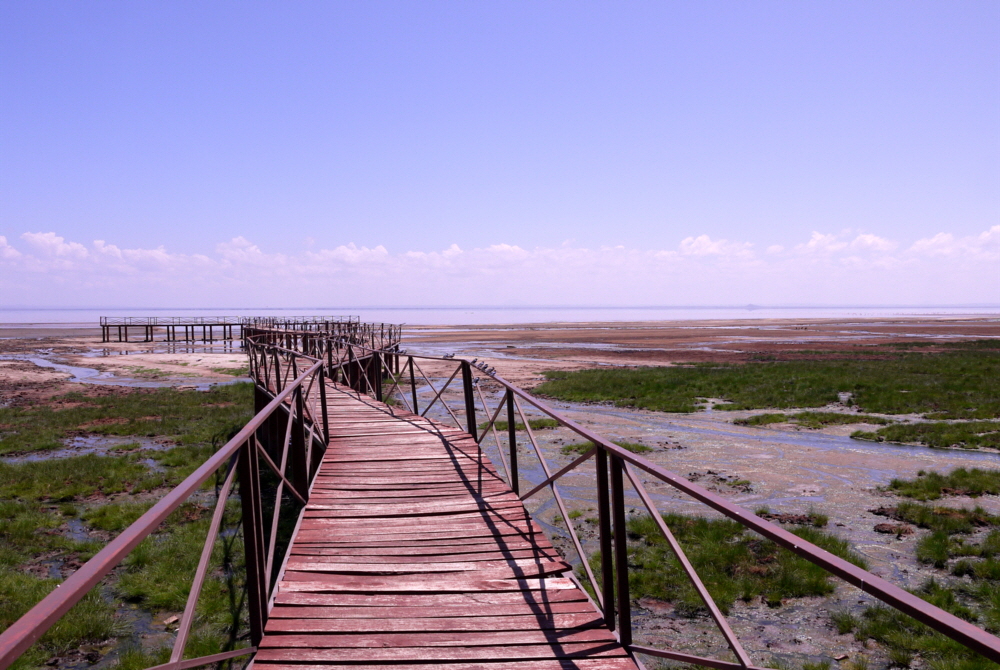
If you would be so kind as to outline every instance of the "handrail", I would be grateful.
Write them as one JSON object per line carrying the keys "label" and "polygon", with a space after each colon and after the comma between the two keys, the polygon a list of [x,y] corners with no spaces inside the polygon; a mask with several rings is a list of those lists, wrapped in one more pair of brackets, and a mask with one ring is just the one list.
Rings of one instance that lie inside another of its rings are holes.
{"label": "handrail", "polygon": [[[625,548],[623,484],[625,474],[654,517],[659,515],[630,465],[690,496],[714,510],[824,569],[830,573],[993,661],[1000,662],[1000,638],[931,604],[915,595],[815,545],[690,481],[618,445],[564,416],[540,399],[515,386],[480,363],[476,369],[505,390],[500,404],[512,399],[546,474],[546,479],[520,498],[527,499],[547,486],[558,497],[556,481],[596,454],[598,463],[600,525],[605,569],[602,584],[594,583],[590,570],[586,570],[601,601],[610,627],[614,629],[614,589],[608,579],[615,580],[619,598],[628,591],[627,561],[621,560]],[[465,411],[470,434],[476,437],[475,398],[469,360],[412,354],[397,349],[382,350],[351,342],[327,342],[328,365],[333,348],[338,351],[338,367],[354,366],[355,379],[344,378],[359,394],[375,388],[381,394],[381,378],[386,375],[395,381],[389,392],[396,391],[409,407],[393,371],[410,369],[413,405],[417,403],[415,370],[419,370],[433,397],[431,405],[440,401],[458,423],[456,412]],[[554,474],[550,474],[534,439],[529,423],[517,400],[524,401],[578,435],[594,444],[594,448]],[[414,361],[429,360],[457,365],[443,388],[437,389]],[[717,618],[720,629],[741,664],[713,660],[714,667],[750,667],[748,657],[723,619]],[[443,399],[444,391],[460,371],[465,381],[465,409],[452,410]],[[631,644],[630,615],[619,600],[618,614],[623,623],[619,635],[624,645],[636,652],[654,653],[647,648]],[[601,469],[609,466],[612,497],[604,505],[600,493]],[[671,652],[658,652],[662,657],[704,664],[707,659]],[[493,412],[481,396],[489,431],[499,414],[500,406]],[[516,464],[516,440],[508,439],[509,459]],[[714,603],[705,602],[713,617],[722,617]],[[578,551],[582,552],[568,518],[566,523]],[[514,435],[514,417],[512,409],[508,416],[510,436]],[[696,589],[702,597],[709,597],[695,575]],[[420,412],[414,405],[413,412],[426,415],[429,405]],[[613,561],[616,574],[609,573],[607,568]],[[612,521],[615,527],[614,539],[610,539]],[[519,483],[512,480],[511,485],[516,491]],[[681,564],[689,563],[681,552]],[[586,557],[581,554],[581,561],[587,566]],[[618,560],[612,561],[612,553],[618,555]]]}
{"label": "handrail", "polygon": [[[898,587],[818,547],[580,425],[484,366],[459,358],[408,354],[399,347],[397,327],[364,329],[365,339],[390,343],[387,349],[374,348],[354,338],[317,331],[254,326],[243,333],[252,376],[256,383],[256,414],[229,442],[0,636],[0,670],[14,661],[223,465],[230,463],[169,663],[148,670],[182,670],[254,653],[275,594],[270,585],[273,565],[279,566],[273,583],[281,579],[288,553],[279,562],[275,554],[275,531],[284,488],[302,503],[307,500],[318,469],[313,444],[326,448],[329,438],[325,387],[330,383],[346,385],[358,394],[378,399],[397,394],[414,414],[425,414],[437,403],[481,445],[490,433],[501,449],[495,424],[506,403],[509,469],[503,462],[512,490],[519,492],[517,457],[517,415],[545,474],[545,480],[520,497],[527,500],[544,488],[551,490],[607,623],[627,650],[715,668],[750,670],[755,668],[663,520],[657,523],[736,657],[737,663],[632,644],[625,520],[624,489],[626,479],[655,519],[660,516],[636,471],[640,471],[671,486],[991,660],[1000,662],[1000,639],[932,605]],[[239,476],[246,555],[251,646],[193,659],[182,659],[185,644],[234,473]],[[594,575],[558,490],[559,479],[590,459],[596,460],[601,575]],[[522,401],[595,445],[592,449],[552,475],[521,405]],[[260,499],[259,469],[264,466],[277,474],[278,486],[268,542]],[[473,367],[504,390],[498,405],[492,411],[473,374]],[[446,391],[460,374],[464,407],[450,408]],[[416,360],[435,363],[427,369],[436,374],[444,363],[446,383],[438,389]],[[417,371],[433,397],[423,408],[418,406]],[[477,436],[477,396],[489,421],[482,439]],[[273,458],[258,441],[280,448],[280,458]],[[408,370],[411,399],[402,392]],[[305,362],[306,370],[299,375],[299,362]],[[287,417],[278,421],[280,409]]]}
{"label": "handrail", "polygon": [[[78,602],[104,577],[113,569],[144,539],[159,527],[162,522],[234,456],[256,451],[256,432],[280,409],[285,409],[286,402],[301,394],[302,384],[323,369],[323,361],[316,361],[283,390],[275,395],[240,431],[182,482],[170,491],[146,512],[0,635],[0,669],[6,668],[12,663]],[[191,659],[183,661],[173,658],[171,663],[159,667],[177,670],[194,666]],[[240,649],[203,658],[205,664],[237,656]],[[241,498],[249,498],[243,488],[247,483],[249,471],[241,458]],[[205,560],[195,578],[197,583],[208,564]],[[225,506],[226,499],[221,496],[218,505]],[[256,646],[259,635],[255,635],[252,647]]]}

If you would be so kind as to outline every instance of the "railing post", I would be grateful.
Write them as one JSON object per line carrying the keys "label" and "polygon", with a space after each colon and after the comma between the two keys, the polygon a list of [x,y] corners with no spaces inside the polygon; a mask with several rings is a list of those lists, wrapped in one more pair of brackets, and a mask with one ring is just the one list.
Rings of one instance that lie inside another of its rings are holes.
{"label": "railing post", "polygon": [[607,453],[598,445],[595,461],[597,484],[599,528],[599,539],[602,571],[601,580],[602,599],[604,607],[604,616],[607,627],[611,630],[615,630],[614,581],[611,529],[611,516],[609,496],[608,465]]}
{"label": "railing post", "polygon": [[625,514],[623,479],[623,460],[618,456],[612,455],[610,459],[611,471],[612,501],[612,510],[614,526],[614,543],[618,614],[619,623],[618,627],[620,644],[627,646],[632,643],[630,600],[628,576],[627,534]]}
{"label": "railing post", "polygon": [[259,473],[255,437],[251,436],[241,448],[238,459],[239,492],[241,500],[248,595],[248,611],[252,646],[257,646],[262,638],[266,616],[267,592],[268,575],[264,574],[265,566],[263,524],[259,483]]}
{"label": "railing post", "polygon": [[476,420],[476,413],[471,365],[468,361],[462,359],[461,363],[467,420],[467,431],[474,439],[478,440]]}
{"label": "railing post", "polygon": [[326,396],[325,378],[326,379],[325,367],[322,365],[318,371],[318,376],[320,397],[321,411],[323,427],[323,436],[324,442],[329,443],[329,429],[328,410]]}
{"label": "railing post", "polygon": [[359,382],[360,376],[357,372],[358,363],[357,363],[353,352],[353,348],[349,343],[347,346],[347,354],[348,362],[345,368],[345,373],[347,384],[354,391],[359,391]]}
{"label": "railing post", "polygon": [[275,384],[275,395],[279,394],[282,390],[281,381],[281,374],[279,353],[276,349],[273,353]]}
{"label": "railing post", "polygon": [[294,390],[291,410],[295,414],[289,416],[289,420],[294,422],[291,428],[290,458],[292,469],[290,480],[295,488],[303,497],[307,496],[309,485],[309,477],[305,438],[305,426],[303,410],[304,406],[302,388],[301,385]]}
{"label": "railing post", "polygon": [[511,486],[516,496],[519,495],[519,480],[517,454],[516,430],[514,400],[512,391],[508,390],[506,394],[508,433],[509,451]]}
{"label": "railing post", "polygon": [[413,410],[414,414],[419,414],[419,411],[417,401],[417,393],[414,368],[414,360],[411,355],[409,358],[409,367],[412,399],[413,403]]}
{"label": "railing post", "polygon": [[[257,415],[268,405],[271,399],[260,386],[258,381],[254,388],[254,414]],[[274,417],[268,415],[263,424],[257,432],[264,437],[262,446],[267,450],[272,448],[270,441],[270,425]]]}
{"label": "railing post", "polygon": [[[374,383],[374,388],[377,401],[382,402],[383,400],[382,384],[383,372],[383,365],[384,361],[382,352],[373,352],[369,366],[369,377]],[[374,372],[370,371],[374,367]]]}

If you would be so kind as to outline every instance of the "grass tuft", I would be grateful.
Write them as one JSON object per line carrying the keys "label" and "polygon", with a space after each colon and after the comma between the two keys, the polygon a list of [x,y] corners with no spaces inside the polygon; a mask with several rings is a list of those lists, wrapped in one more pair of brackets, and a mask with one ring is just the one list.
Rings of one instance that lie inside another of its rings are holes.
{"label": "grass tuft", "polygon": [[[528,424],[532,430],[536,430],[558,428],[561,424],[556,420],[549,418],[539,418],[537,419],[529,419]],[[507,432],[509,423],[505,420],[497,420],[493,425],[499,432]],[[521,431],[525,430],[525,425],[521,422],[515,422],[515,431]],[[489,421],[479,424],[479,430],[486,430],[489,426]]]}
{"label": "grass tuft", "polygon": [[941,448],[963,448],[974,449],[983,448],[1000,449],[1000,422],[992,421],[970,421],[961,423],[932,422],[891,425],[873,432],[867,431],[856,431],[850,436],[855,439],[880,442],[911,443],[919,443],[927,446]]}
{"label": "grass tuft", "polygon": [[879,425],[885,425],[893,422],[885,418],[864,414],[850,414],[831,412],[800,412],[792,414],[776,413],[761,414],[734,420],[733,424],[749,426],[759,426],[777,423],[791,423],[812,429],[818,429],[830,425],[870,424]]}
{"label": "grass tuft", "polygon": [[890,482],[888,489],[900,495],[922,501],[935,500],[947,495],[964,495],[972,497],[978,497],[985,494],[1000,495],[1000,470],[958,468],[945,475],[935,472],[920,471],[916,479],[909,480],[896,478]]}
{"label": "grass tuft", "polygon": [[[582,455],[586,453],[596,445],[590,441],[578,443],[573,443],[565,445],[561,448],[561,453],[565,455]],[[644,453],[652,451],[652,448],[640,443],[625,441],[614,441],[614,444],[624,448],[633,453]]]}
{"label": "grass tuft", "polygon": [[[684,548],[687,555],[722,611],[727,613],[736,599],[747,601],[760,597],[771,606],[778,607],[785,598],[826,595],[835,589],[823,569],[752,533],[738,522],[666,513],[663,518]],[[704,607],[651,516],[641,516],[628,520],[629,546],[629,581],[632,598],[648,596],[675,603],[678,613],[693,616],[703,612]],[[852,552],[847,542],[810,527],[794,530],[796,535],[856,564],[864,566],[863,559]],[[601,559],[599,553],[590,562],[599,569]]]}
{"label": "grass tuft", "polygon": [[[96,591],[91,591],[51,628],[10,667],[20,670],[42,666],[49,657],[65,654],[83,644],[100,642],[115,636],[121,632],[116,620],[114,607],[102,599]],[[41,579],[0,566],[0,629],[6,629],[36,603],[53,590],[58,582],[54,580]]]}

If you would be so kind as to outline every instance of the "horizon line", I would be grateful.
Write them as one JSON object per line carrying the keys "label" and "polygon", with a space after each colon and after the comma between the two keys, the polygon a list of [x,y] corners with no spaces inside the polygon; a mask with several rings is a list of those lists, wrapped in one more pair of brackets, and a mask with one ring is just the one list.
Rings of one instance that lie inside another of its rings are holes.
{"label": "horizon line", "polygon": [[511,305],[409,306],[377,306],[373,305],[347,306],[241,307],[230,306],[196,307],[172,306],[168,307],[132,306],[119,307],[105,306],[69,307],[34,306],[0,306],[0,311],[89,311],[108,310],[112,311],[133,310],[166,311],[174,310],[207,311],[215,310],[240,311],[328,310],[333,311],[360,310],[557,310],[629,310],[733,309],[750,311],[768,309],[994,309],[1000,309],[1000,303],[902,304],[893,303],[879,304],[796,304],[774,305],[749,303],[745,304],[692,305]]}

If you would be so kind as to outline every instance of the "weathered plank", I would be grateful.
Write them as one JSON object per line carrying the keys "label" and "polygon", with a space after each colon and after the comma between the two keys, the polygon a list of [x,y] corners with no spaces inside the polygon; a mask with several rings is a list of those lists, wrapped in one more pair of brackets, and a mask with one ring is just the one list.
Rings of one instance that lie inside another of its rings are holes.
{"label": "weathered plank", "polygon": [[529,620],[542,622],[553,621],[562,624],[561,616],[576,615],[588,620],[603,622],[603,618],[595,612],[589,600],[530,604],[526,602],[513,602],[501,605],[485,605],[475,606],[468,604],[458,606],[410,607],[406,606],[384,607],[362,606],[352,607],[338,606],[284,605],[275,606],[270,613],[270,618],[317,619],[344,619],[371,618],[392,622],[413,618],[425,619],[432,618],[445,618],[449,619],[468,618],[488,627],[496,625],[500,631],[505,626],[519,623],[516,619],[525,617]]}
{"label": "weathered plank", "polygon": [[[636,665],[629,658],[605,658],[576,658],[572,660],[551,659],[545,660],[506,660],[503,666],[504,670],[509,668],[513,670],[636,670]],[[434,663],[435,670],[498,670],[499,664],[487,662],[445,662]],[[306,663],[290,665],[258,662],[254,664],[264,670],[329,670],[330,664],[315,665]],[[425,664],[393,663],[388,665],[367,663],[362,667],[366,670],[428,670],[429,666]]]}
{"label": "weathered plank", "polygon": [[[365,621],[358,621],[354,618],[313,617],[309,618],[301,615],[281,618],[272,622],[268,631],[284,633],[292,632],[301,633],[441,632],[458,631],[508,631],[565,630],[589,628],[600,628],[604,634],[609,634],[601,617],[593,613],[552,614],[535,616],[531,615],[490,615],[447,617],[399,617],[395,612],[388,617],[367,617]],[[379,608],[383,611],[395,608]]]}
{"label": "weathered plank", "polygon": [[332,388],[328,394],[331,438],[283,571],[255,664],[261,670],[301,670],[362,665],[368,670],[388,669],[497,670],[502,667],[517,670],[637,670],[588,597],[565,574],[571,570],[473,439],[462,431]]}
{"label": "weathered plank", "polygon": [[[540,660],[558,658],[627,657],[622,647],[616,642],[584,642],[560,644],[518,645],[434,647],[412,646],[408,647],[354,648],[289,648],[285,647],[263,648],[258,651],[256,658],[263,662],[273,661],[284,662],[348,663],[397,662],[438,662],[476,660],[486,660],[494,662],[513,660]],[[636,670],[634,663],[630,669]]]}

